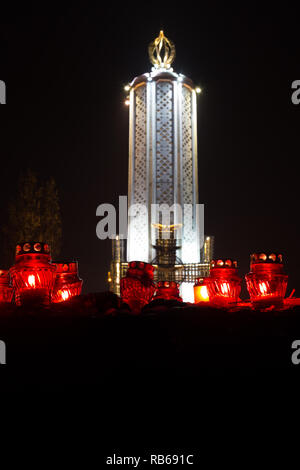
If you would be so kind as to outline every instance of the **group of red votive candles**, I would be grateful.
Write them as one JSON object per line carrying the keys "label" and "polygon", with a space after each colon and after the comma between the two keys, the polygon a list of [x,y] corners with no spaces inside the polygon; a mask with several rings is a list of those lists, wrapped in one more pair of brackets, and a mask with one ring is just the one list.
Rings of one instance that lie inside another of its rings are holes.
{"label": "group of red votive candles", "polygon": [[[0,302],[14,302],[19,306],[35,301],[46,306],[52,303],[64,302],[81,293],[83,281],[78,277],[78,265],[77,261],[52,263],[49,244],[40,242],[28,242],[17,244],[16,249],[15,264],[8,270],[0,270]],[[248,304],[251,308],[260,309],[272,307],[283,308],[288,279],[288,275],[284,273],[282,255],[274,253],[253,253],[250,258],[250,271],[245,277],[246,283],[250,298]],[[246,302],[241,301],[240,296],[242,279],[238,274],[237,261],[230,259],[217,259],[210,262],[210,276],[198,278],[194,286],[194,303],[200,305],[210,305],[215,307],[230,308],[245,306]],[[133,312],[138,312],[152,300],[162,299],[182,301],[180,294],[180,283],[173,281],[164,281],[154,282],[154,266],[148,263],[139,261],[131,261],[129,265],[126,275],[120,282],[120,289],[122,301],[128,304]]]}
{"label": "group of red votive candles", "polygon": [[15,302],[18,306],[35,303],[47,306],[51,304],[66,301],[77,295],[80,295],[83,281],[78,277],[78,265],[77,261],[51,263],[50,247],[47,243],[37,242],[20,243],[16,247],[15,264],[8,270],[0,270],[0,302]]}
{"label": "group of red votive candles", "polygon": [[[194,286],[194,304],[232,309],[236,307],[244,307],[248,306],[253,309],[283,308],[288,279],[288,275],[284,273],[282,255],[274,253],[253,253],[250,258],[250,271],[245,277],[247,287],[251,301],[242,302],[240,298],[242,279],[238,274],[237,261],[230,259],[222,259],[212,260],[210,264],[210,276],[198,278]],[[182,301],[180,294],[180,284],[173,281],[161,281],[154,284],[154,267],[150,264],[137,261],[131,261],[126,276],[120,281],[121,299],[130,306],[133,311],[138,311],[152,300],[159,299]]]}

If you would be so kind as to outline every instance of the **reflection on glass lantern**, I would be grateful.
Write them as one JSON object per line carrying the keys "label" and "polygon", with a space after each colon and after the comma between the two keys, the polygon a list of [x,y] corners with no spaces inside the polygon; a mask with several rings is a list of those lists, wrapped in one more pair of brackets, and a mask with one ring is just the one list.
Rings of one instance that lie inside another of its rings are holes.
{"label": "reflection on glass lantern", "polygon": [[228,259],[211,260],[209,281],[207,284],[207,288],[210,301],[215,304],[226,307],[238,302],[241,289],[241,279],[237,273],[237,261]]}
{"label": "reflection on glass lantern", "polygon": [[182,299],[179,294],[179,284],[173,281],[159,281],[156,286],[157,290],[154,299],[176,300],[182,303]]}
{"label": "reflection on glass lantern", "polygon": [[29,242],[16,245],[16,250],[15,265],[10,268],[10,273],[15,295],[16,304],[19,306],[28,302],[49,305],[53,288],[55,275],[55,266],[51,264],[50,253],[50,248],[48,244],[39,242]]}
{"label": "reflection on glass lantern", "polygon": [[67,262],[53,263],[56,267],[56,274],[55,281],[52,298],[52,302],[56,303],[65,301],[71,299],[72,297],[80,295],[82,288],[83,281],[79,278],[78,271],[78,261],[73,261],[71,262]]}
{"label": "reflection on glass lantern", "polygon": [[136,261],[131,261],[125,277],[120,280],[120,288],[122,301],[128,304],[134,313],[138,313],[141,309],[144,306],[150,302],[156,290],[153,280],[154,276],[154,267],[148,263]]}
{"label": "reflection on glass lantern", "polygon": [[0,270],[0,303],[4,302],[8,302],[8,303],[12,301],[13,293],[13,289],[10,284],[10,280],[9,271],[7,270]]}
{"label": "reflection on glass lantern", "polygon": [[282,258],[282,254],[270,253],[255,253],[250,256],[250,272],[245,277],[250,298],[252,305],[256,308],[262,308],[266,306],[274,305],[278,306],[282,305],[287,286],[288,279],[288,275],[284,273]]}
{"label": "reflection on glass lantern", "polygon": [[209,302],[209,298],[208,289],[209,278],[198,278],[195,283],[194,288],[194,299],[195,303],[205,302],[205,303]]}

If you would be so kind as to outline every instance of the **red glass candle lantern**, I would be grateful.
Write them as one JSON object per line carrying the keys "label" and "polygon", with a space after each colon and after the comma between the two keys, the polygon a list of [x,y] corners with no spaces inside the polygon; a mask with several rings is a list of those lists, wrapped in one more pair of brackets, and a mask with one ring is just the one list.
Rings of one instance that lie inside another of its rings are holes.
{"label": "red glass candle lantern", "polygon": [[153,296],[156,289],[153,281],[154,275],[154,267],[148,263],[136,261],[131,261],[125,277],[121,279],[120,284],[121,297],[124,302],[128,304],[134,313],[138,313],[142,307],[149,303]]}
{"label": "red glass candle lantern", "polygon": [[79,278],[78,271],[78,261],[73,261],[71,262],[65,262],[53,263],[56,267],[56,274],[55,281],[52,298],[52,302],[57,303],[69,300],[73,297],[81,294],[82,287],[83,281]]}
{"label": "red glass candle lantern", "polygon": [[48,244],[39,242],[29,242],[16,245],[16,251],[15,264],[10,270],[11,279],[15,294],[15,302],[19,306],[28,302],[32,302],[44,305],[49,305],[55,278],[55,266],[51,264],[50,253],[50,248]]}
{"label": "red glass candle lantern", "polygon": [[215,304],[226,307],[238,302],[241,289],[241,279],[238,275],[237,270],[237,261],[229,259],[219,259],[217,260],[212,260],[210,266],[210,272],[209,281],[207,284],[207,288],[210,301]]}
{"label": "red glass candle lantern", "polygon": [[8,302],[9,304],[12,300],[13,294],[13,289],[10,284],[10,280],[9,271],[7,270],[0,270],[0,303],[4,302]]}
{"label": "red glass candle lantern", "polygon": [[156,286],[157,290],[154,299],[176,300],[180,302],[182,302],[182,298],[180,297],[179,290],[179,284],[173,281],[159,281]]}
{"label": "red glass candle lantern", "polygon": [[262,308],[266,306],[274,305],[278,306],[282,305],[287,286],[288,279],[288,275],[284,273],[282,258],[282,254],[270,253],[255,253],[250,256],[250,272],[245,277],[250,299],[254,308]]}
{"label": "red glass candle lantern", "polygon": [[194,299],[195,303],[200,303],[204,302],[205,303],[209,302],[209,298],[208,289],[209,278],[198,278],[195,283],[194,288]]}

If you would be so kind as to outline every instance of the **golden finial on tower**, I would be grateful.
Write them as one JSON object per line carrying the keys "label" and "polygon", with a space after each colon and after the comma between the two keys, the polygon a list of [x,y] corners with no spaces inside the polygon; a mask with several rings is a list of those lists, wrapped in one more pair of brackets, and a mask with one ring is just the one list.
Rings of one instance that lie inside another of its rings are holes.
{"label": "golden finial on tower", "polygon": [[175,51],[175,47],[174,43],[165,36],[163,31],[161,30],[159,35],[154,41],[150,43],[148,50],[151,63],[157,68],[170,68],[171,63],[174,61],[176,52]]}

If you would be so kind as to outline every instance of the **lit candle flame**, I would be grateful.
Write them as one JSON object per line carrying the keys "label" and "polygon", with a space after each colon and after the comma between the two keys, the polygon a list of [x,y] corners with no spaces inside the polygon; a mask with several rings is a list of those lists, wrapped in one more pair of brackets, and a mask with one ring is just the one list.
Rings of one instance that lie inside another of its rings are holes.
{"label": "lit candle flame", "polygon": [[70,295],[68,291],[67,290],[63,290],[62,292],[61,290],[61,296],[63,301],[67,300],[68,299]]}
{"label": "lit candle flame", "polygon": [[259,288],[261,295],[266,295],[268,292],[267,284],[264,282],[260,282],[259,284]]}
{"label": "lit candle flame", "polygon": [[209,302],[209,296],[208,292],[207,287],[206,285],[199,285],[194,287],[195,303],[202,302]]}
{"label": "lit candle flame", "polygon": [[30,287],[34,288],[35,286],[35,277],[32,273],[32,275],[29,275],[28,278],[28,283]]}
{"label": "lit candle flame", "polygon": [[209,301],[209,297],[208,293],[207,286],[203,285],[205,286],[200,286],[200,297],[202,300],[203,301]]}

